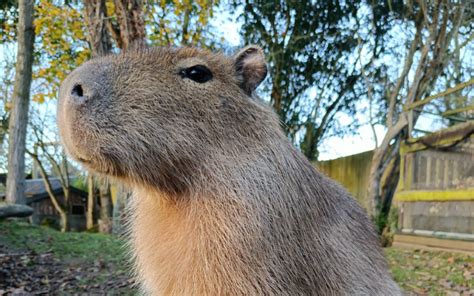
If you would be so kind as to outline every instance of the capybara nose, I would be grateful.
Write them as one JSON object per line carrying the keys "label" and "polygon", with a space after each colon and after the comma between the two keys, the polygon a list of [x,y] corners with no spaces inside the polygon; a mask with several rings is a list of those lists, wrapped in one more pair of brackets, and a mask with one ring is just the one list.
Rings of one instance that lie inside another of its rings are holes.
{"label": "capybara nose", "polygon": [[94,65],[89,64],[85,64],[72,72],[63,82],[60,89],[60,99],[63,103],[71,108],[75,108],[83,106],[98,100],[101,101],[103,95],[107,88],[106,73],[105,69],[101,69],[99,70],[95,69]]}

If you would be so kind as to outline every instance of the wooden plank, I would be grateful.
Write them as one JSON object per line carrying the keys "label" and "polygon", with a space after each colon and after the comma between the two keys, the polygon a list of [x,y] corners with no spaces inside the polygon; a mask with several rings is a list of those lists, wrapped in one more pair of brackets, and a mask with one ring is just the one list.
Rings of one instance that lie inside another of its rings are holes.
{"label": "wooden plank", "polygon": [[463,190],[442,190],[436,191],[422,190],[404,191],[400,191],[395,193],[395,199],[398,201],[414,202],[415,201],[457,201],[474,200],[474,188],[471,188]]}
{"label": "wooden plank", "polygon": [[424,105],[436,98],[443,97],[460,90],[466,87],[474,84],[474,78],[466,82],[458,84],[455,86],[444,91],[431,96],[429,96],[422,100],[415,102],[404,107],[404,111],[408,111],[413,109],[419,106]]}
{"label": "wooden plank", "polygon": [[444,161],[444,172],[443,179],[442,188],[449,188],[449,168],[450,160],[447,158],[445,158]]}
{"label": "wooden plank", "polygon": [[421,249],[429,251],[435,251],[439,252],[440,251],[444,252],[457,253],[471,255],[473,254],[473,252],[464,250],[456,249],[449,249],[438,247],[432,247],[421,245],[407,243],[399,242],[394,241],[392,245],[393,248],[402,249]]}
{"label": "wooden plank", "polygon": [[431,188],[431,180],[432,170],[431,166],[432,162],[432,157],[428,156],[426,158],[427,163],[426,170],[426,179],[425,188]]}
{"label": "wooden plank", "polygon": [[410,190],[413,186],[414,182],[414,168],[416,167],[414,164],[415,159],[415,155],[414,153],[411,153],[407,154],[407,161],[406,182],[406,189]]}
{"label": "wooden plank", "polygon": [[433,187],[437,189],[442,189],[443,187],[442,182],[444,173],[443,172],[443,162],[442,158],[438,157],[436,157],[436,173],[435,182]]}
{"label": "wooden plank", "polygon": [[461,108],[449,110],[442,113],[441,114],[442,116],[446,116],[454,114],[456,114],[467,111],[474,110],[474,105],[471,105]]}
{"label": "wooden plank", "polygon": [[445,249],[454,250],[461,250],[469,252],[474,252],[474,242],[470,241],[457,240],[443,239],[432,237],[412,235],[400,234],[396,234],[394,237],[394,242],[397,243],[417,245],[429,247],[441,248]]}

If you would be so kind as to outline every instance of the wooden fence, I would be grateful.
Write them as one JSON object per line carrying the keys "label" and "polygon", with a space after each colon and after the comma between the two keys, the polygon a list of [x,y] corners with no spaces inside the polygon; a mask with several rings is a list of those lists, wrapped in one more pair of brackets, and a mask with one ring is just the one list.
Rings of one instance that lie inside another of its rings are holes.
{"label": "wooden fence", "polygon": [[362,153],[327,161],[322,161],[315,164],[318,169],[326,175],[340,183],[354,196],[363,207],[367,209],[368,205],[367,196],[367,192],[369,180],[370,168],[373,152],[374,151],[368,151]]}

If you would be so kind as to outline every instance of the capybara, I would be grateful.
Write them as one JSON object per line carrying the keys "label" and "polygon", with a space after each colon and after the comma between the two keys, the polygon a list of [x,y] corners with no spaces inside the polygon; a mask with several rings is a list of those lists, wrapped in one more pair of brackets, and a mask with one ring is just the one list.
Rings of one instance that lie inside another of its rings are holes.
{"label": "capybara", "polygon": [[130,224],[130,236],[137,277],[145,293],[156,295],[399,295],[400,291],[390,275],[371,221],[353,198],[342,187],[319,172],[287,139],[274,112],[254,94],[256,87],[265,79],[267,68],[262,50],[256,46],[247,46],[231,57],[194,48],[140,48],[91,60],[73,71],[61,85],[58,109],[58,121],[61,138],[69,155],[90,170],[126,184],[132,188]]}

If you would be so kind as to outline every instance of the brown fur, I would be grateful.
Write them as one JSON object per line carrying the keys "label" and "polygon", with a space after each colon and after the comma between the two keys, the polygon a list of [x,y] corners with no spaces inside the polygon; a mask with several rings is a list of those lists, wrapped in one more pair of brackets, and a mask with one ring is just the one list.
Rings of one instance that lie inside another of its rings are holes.
{"label": "brown fur", "polygon": [[[252,97],[253,91],[266,75],[266,68],[261,49],[249,46],[232,58],[196,49],[145,49],[90,61],[73,72],[62,85],[58,110],[58,121],[63,142],[70,155],[90,169],[129,184],[133,189],[131,228],[131,245],[135,258],[137,275],[145,291],[154,295],[399,295],[400,291],[389,275],[376,235],[370,222],[362,210],[344,189],[318,172],[289,142],[279,126],[279,121],[271,110]],[[197,64],[204,65],[212,71],[213,79],[201,84],[178,75],[180,70]],[[81,95],[71,92],[76,85],[81,85]]]}

